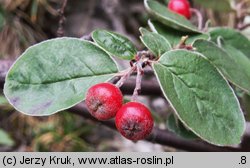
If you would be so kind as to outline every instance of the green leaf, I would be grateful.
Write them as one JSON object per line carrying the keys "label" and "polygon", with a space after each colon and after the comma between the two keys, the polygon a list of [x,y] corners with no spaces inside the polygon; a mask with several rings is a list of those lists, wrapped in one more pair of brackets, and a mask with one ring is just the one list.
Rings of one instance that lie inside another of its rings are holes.
{"label": "green leaf", "polygon": [[210,31],[211,39],[211,41],[213,41],[217,43],[217,39],[218,37],[222,37],[226,44],[228,44],[239,50],[243,53],[249,58],[250,58],[250,40],[243,35],[238,31],[233,29],[227,28],[215,28]]}
{"label": "green leaf", "polygon": [[150,15],[151,15],[156,19],[169,27],[171,27],[180,31],[200,33],[196,27],[184,17],[181,15],[172,12],[166,7],[168,6],[163,5],[158,2],[154,0],[144,0],[144,4],[146,8]]}
{"label": "green leaf", "polygon": [[0,129],[0,145],[11,146],[13,146],[15,143],[11,137],[10,138],[9,134],[2,129]]}
{"label": "green leaf", "polygon": [[[250,77],[250,62],[249,58],[245,55],[239,50],[235,48],[230,45],[228,45],[224,44],[222,48],[226,50],[228,55],[229,55],[231,59],[233,59],[236,64],[241,66],[242,68],[243,69],[244,69],[246,73],[241,75],[246,75],[244,79],[246,80],[243,82],[247,83]],[[249,94],[250,94],[249,90],[249,86],[248,88],[244,88],[241,84],[241,86],[239,86],[239,88],[244,90],[245,91]],[[235,66],[234,64],[233,66]],[[245,85],[246,87],[246,84]]]}
{"label": "green leaf", "polygon": [[136,55],[137,54],[137,50],[131,41],[127,38],[121,35],[110,31],[102,30],[96,30],[92,33],[92,37],[95,42],[104,50],[110,54],[112,56],[116,56],[120,58],[125,60],[129,60],[133,59]]}
{"label": "green leaf", "polygon": [[140,27],[139,30],[142,36],[143,35],[150,34],[152,32],[146,29],[147,28]]}
{"label": "green leaf", "polygon": [[167,128],[174,133],[180,137],[191,140],[193,140],[198,138],[194,133],[187,129],[185,127],[178,119],[177,120],[173,114],[172,114],[168,117],[167,124]]}
{"label": "green leaf", "polygon": [[146,32],[146,30],[144,29],[140,29],[141,33],[142,31],[142,36],[140,38],[143,43],[155,56],[159,57],[163,54],[171,49],[171,47],[169,43],[164,37],[159,34],[151,32]]}
{"label": "green leaf", "polygon": [[85,99],[85,94],[88,88],[95,84],[107,81],[107,80],[111,79],[118,70],[116,65],[107,53],[92,43],[74,38],[57,38],[40,43],[31,47],[24,52],[11,68],[7,75],[6,82],[4,86],[4,93],[10,103],[19,111],[29,115],[38,116],[49,115],[73,106],[81,101]]}
{"label": "green leaf", "polygon": [[200,54],[184,50],[173,50],[175,51],[170,51],[161,56],[158,63],[153,64],[153,67],[162,90],[164,94],[174,109],[177,115],[184,125],[201,138],[212,144],[221,145],[226,145],[239,144],[245,129],[245,124],[244,117],[237,99],[232,89],[216,68],[204,57]]}
{"label": "green leaf", "polygon": [[186,42],[186,44],[190,44],[191,45],[195,40],[200,39],[207,39],[210,37],[206,34],[197,34],[185,32],[180,32],[166,26],[160,23],[161,22],[153,21],[149,20],[148,22],[149,26],[152,31],[160,34],[166,38],[170,43],[172,47],[174,47],[178,45],[180,41],[182,36],[187,36],[189,37]]}
{"label": "green leaf", "polygon": [[247,59],[244,55],[240,56],[239,55],[239,54],[235,55],[227,52],[220,48],[215,44],[211,42],[204,40],[196,40],[193,46],[210,61],[217,67],[226,78],[234,84],[241,88],[249,93],[250,93],[250,60]]}
{"label": "green leaf", "polygon": [[225,11],[230,11],[232,10],[230,2],[232,0],[195,0],[193,1],[197,4],[199,4],[207,8],[210,8],[221,12],[223,11],[227,12]]}

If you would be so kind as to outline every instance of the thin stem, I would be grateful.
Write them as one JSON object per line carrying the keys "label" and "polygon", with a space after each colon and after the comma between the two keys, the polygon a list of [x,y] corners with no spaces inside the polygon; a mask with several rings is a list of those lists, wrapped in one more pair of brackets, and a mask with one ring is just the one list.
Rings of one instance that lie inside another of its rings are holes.
{"label": "thin stem", "polygon": [[139,61],[136,65],[137,69],[136,86],[133,93],[132,97],[132,101],[137,101],[138,96],[141,89],[141,84],[143,72],[143,70],[142,66],[140,62]]}
{"label": "thin stem", "polygon": [[192,50],[195,49],[191,46],[193,45],[186,45],[186,42],[188,38],[188,36],[182,36],[182,37],[179,43],[176,47],[173,48],[176,49],[181,49]]}
{"label": "thin stem", "polygon": [[191,8],[190,11],[196,15],[198,20],[198,28],[201,32],[202,29],[203,23],[203,17],[199,10],[195,9],[196,8]]}
{"label": "thin stem", "polygon": [[249,27],[250,27],[250,23],[246,23],[248,24],[238,25],[238,29],[241,30],[243,30]]}
{"label": "thin stem", "polygon": [[209,27],[211,23],[211,20],[207,20],[203,29],[204,32],[207,32]]}
{"label": "thin stem", "polygon": [[128,69],[120,75],[118,75],[122,77],[120,79],[116,84],[117,87],[121,87],[124,83],[130,76],[135,70],[136,68],[136,66],[134,66]]}
{"label": "thin stem", "polygon": [[178,45],[177,44],[177,48],[182,48],[180,47],[185,46],[186,42],[189,37],[188,35],[186,36],[182,36],[180,41]]}
{"label": "thin stem", "polygon": [[248,27],[250,27],[246,24],[247,25],[244,25],[244,21],[245,17],[249,14],[248,13],[247,9],[246,9],[249,2],[248,0],[245,0],[237,4],[235,9],[236,13],[236,22],[235,26],[238,30],[242,30]]}
{"label": "thin stem", "polygon": [[236,10],[238,13],[236,14],[240,14],[237,16],[240,17],[242,16],[240,15],[246,11],[243,10],[244,6],[247,6],[249,2],[249,0],[244,0],[240,2],[236,5]]}
{"label": "thin stem", "polygon": [[87,41],[93,41],[91,34],[87,34],[89,35],[84,35],[81,37],[79,38]]}
{"label": "thin stem", "polygon": [[221,49],[222,45],[222,37],[220,35],[217,39],[217,44]]}
{"label": "thin stem", "polygon": [[57,32],[57,36],[60,37],[64,36],[64,32],[63,25],[65,21],[65,18],[64,13],[68,0],[64,0],[61,8],[59,11],[60,21],[59,19],[59,24]]}
{"label": "thin stem", "polygon": [[148,51],[142,50],[144,51],[138,51],[137,54],[139,58],[148,58],[148,60],[155,60],[157,57],[149,51]]}

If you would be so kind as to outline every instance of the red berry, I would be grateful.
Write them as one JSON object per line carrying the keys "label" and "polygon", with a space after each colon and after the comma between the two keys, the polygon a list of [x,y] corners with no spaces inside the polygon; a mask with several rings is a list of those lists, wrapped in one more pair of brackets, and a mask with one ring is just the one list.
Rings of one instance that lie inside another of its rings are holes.
{"label": "red berry", "polygon": [[129,102],[121,107],[121,109],[117,112],[115,120],[116,126],[118,130],[122,135],[128,139],[133,140],[138,140],[146,138],[151,132],[154,124],[153,119],[150,112],[147,107],[140,103],[136,102]]}
{"label": "red berry", "polygon": [[107,120],[113,118],[121,107],[123,102],[123,97],[121,91],[115,85],[108,83],[101,83],[93,86],[87,91],[86,98],[85,102],[88,110],[89,110],[90,114],[99,120]]}
{"label": "red berry", "polygon": [[169,5],[168,3],[168,8],[172,11],[181,15],[182,15],[188,19],[190,19],[191,15],[190,10],[190,5],[188,1],[186,0],[170,0]]}

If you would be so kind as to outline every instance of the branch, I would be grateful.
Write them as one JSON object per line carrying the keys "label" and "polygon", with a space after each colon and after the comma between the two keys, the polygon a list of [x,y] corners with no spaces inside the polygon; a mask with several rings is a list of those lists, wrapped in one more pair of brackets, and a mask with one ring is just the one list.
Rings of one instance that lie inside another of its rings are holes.
{"label": "branch", "polygon": [[[156,79],[152,79],[150,80],[144,80],[141,84],[140,96],[141,95],[148,95],[163,96],[162,92],[159,85],[158,86],[158,81],[157,83]],[[131,79],[127,80],[121,88],[122,93],[125,94],[132,95],[133,92],[136,86],[135,87],[136,83],[136,80],[134,79]]]}
{"label": "branch", "polygon": [[[172,133],[166,130],[163,130],[155,127],[152,132],[151,134],[146,140],[153,143],[157,143],[163,145],[171,146],[180,149],[188,151],[200,151],[215,152],[236,151],[250,151],[250,149],[243,148],[239,147],[221,147],[212,145],[202,141],[194,141],[186,140],[182,138],[178,137]],[[116,130],[115,124],[113,120],[105,121],[99,121],[92,117],[88,111],[87,110],[84,103],[81,103],[67,110],[70,112],[85,118],[88,119],[98,122],[112,129]],[[248,127],[250,126],[248,123]]]}
{"label": "branch", "polygon": [[242,31],[243,30],[249,27],[250,27],[250,23],[246,23],[248,24],[242,24],[244,25],[240,24],[238,25],[238,29]]}
{"label": "branch", "polygon": [[[242,140],[241,146],[235,147],[221,147],[212,145],[202,141],[191,141],[183,139],[168,131],[157,128],[153,129],[152,133],[146,140],[151,142],[170,146],[188,151],[221,151],[219,152],[228,151],[250,151],[250,123],[247,121],[247,128]],[[113,120],[105,121],[98,121],[90,115],[86,108],[84,103],[81,103],[67,110],[68,111],[88,119],[98,122],[102,123],[104,125],[116,130],[115,125]],[[141,94],[150,95],[162,95],[160,88],[155,79],[151,80],[145,80],[142,84],[142,90]],[[0,59],[0,87],[3,88],[6,73],[10,66],[14,62],[6,60],[2,61]],[[124,94],[132,94],[134,90],[135,84],[135,79],[130,79],[120,88]]]}
{"label": "branch", "polygon": [[237,29],[242,30],[250,26],[248,24],[244,25],[244,20],[247,15],[248,15],[247,6],[249,1],[248,0],[244,0],[242,1],[237,4],[236,5],[235,9],[236,13],[236,25],[235,25]]}
{"label": "branch", "polygon": [[64,12],[67,4],[67,0],[64,0],[61,8],[59,11],[60,21],[59,19],[59,24],[57,32],[57,36],[60,37],[64,36],[64,30],[63,25],[65,21],[65,19]]}

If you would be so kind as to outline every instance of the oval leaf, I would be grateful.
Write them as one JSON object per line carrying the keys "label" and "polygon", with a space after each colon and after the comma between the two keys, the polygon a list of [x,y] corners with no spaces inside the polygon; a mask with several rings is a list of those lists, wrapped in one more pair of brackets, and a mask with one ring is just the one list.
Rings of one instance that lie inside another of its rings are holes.
{"label": "oval leaf", "polygon": [[148,23],[149,26],[152,31],[160,34],[166,38],[170,43],[172,47],[174,47],[178,45],[180,41],[183,36],[187,36],[189,37],[186,42],[186,44],[190,44],[191,45],[195,40],[200,39],[207,39],[210,37],[206,34],[197,34],[185,32],[179,32],[160,23],[161,22],[153,21],[149,20]]}
{"label": "oval leaf", "polygon": [[143,34],[140,38],[143,43],[155,56],[159,57],[163,54],[171,49],[171,47],[169,43],[164,37],[159,34],[151,32],[147,32],[143,29],[141,29],[139,30],[143,32],[142,34]]}
{"label": "oval leaf", "polygon": [[31,47],[24,52],[8,72],[4,88],[5,95],[10,103],[19,111],[29,115],[39,116],[46,115],[50,115],[56,112],[69,108],[83,100],[86,92],[89,87],[95,84],[106,81],[113,77],[118,70],[116,65],[112,59],[104,51],[93,44],[94,43],[73,38],[59,38],[57,39],[49,40],[38,44]]}
{"label": "oval leaf", "polygon": [[92,37],[93,39],[98,45],[112,56],[115,56],[125,60],[130,60],[134,58],[137,53],[137,51],[135,47],[131,41],[127,38],[121,35],[110,31],[102,30],[97,30],[92,33]]}
{"label": "oval leaf", "polygon": [[192,24],[184,17],[181,15],[172,12],[166,7],[168,6],[163,5],[158,2],[154,0],[144,0],[144,3],[147,10],[153,17],[162,23],[168,26],[181,31],[188,32],[193,32],[200,33],[196,27]]}
{"label": "oval leaf", "polygon": [[215,28],[210,31],[211,39],[213,41],[216,43],[217,43],[217,39],[218,37],[222,37],[226,44],[228,44],[239,50],[243,53],[249,58],[250,58],[250,40],[238,31],[233,29],[227,28]]}
{"label": "oval leaf", "polygon": [[[241,88],[249,93],[250,93],[250,60],[245,60],[248,58],[244,58],[244,57],[231,54],[229,54],[225,51],[217,46],[215,43],[204,40],[197,40],[193,45],[197,50],[198,52],[202,54],[216,66],[229,81]],[[240,62],[239,59],[244,59]]]}
{"label": "oval leaf", "polygon": [[200,54],[184,50],[173,50],[162,55],[158,62],[153,65],[154,70],[160,83],[162,90],[165,96],[169,101],[174,109],[177,115],[184,125],[194,132],[197,135],[208,142],[218,145],[226,145],[239,144],[245,129],[245,124],[244,117],[237,99],[229,85],[226,81],[212,64]]}
{"label": "oval leaf", "polygon": [[191,131],[185,128],[185,126],[177,119],[175,117],[172,113],[168,118],[167,123],[167,128],[174,133],[180,137],[191,140],[198,139],[198,137]]}
{"label": "oval leaf", "polygon": [[207,8],[210,8],[221,12],[222,11],[228,11],[232,10],[230,3],[231,0],[194,0],[194,2],[203,6]]}

